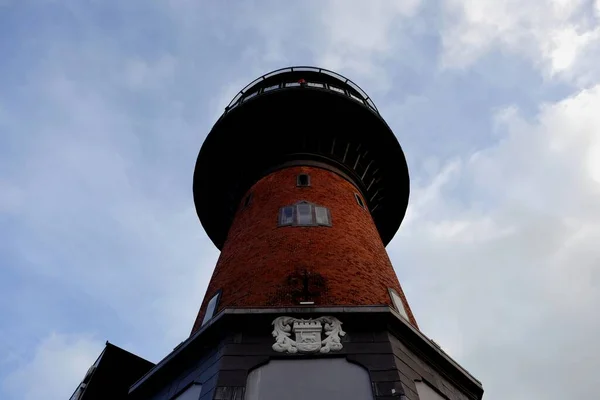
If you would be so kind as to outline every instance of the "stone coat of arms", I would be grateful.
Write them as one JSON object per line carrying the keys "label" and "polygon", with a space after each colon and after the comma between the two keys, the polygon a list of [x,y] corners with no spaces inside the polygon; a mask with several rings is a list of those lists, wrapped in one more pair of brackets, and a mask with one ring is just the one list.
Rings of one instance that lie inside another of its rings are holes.
{"label": "stone coat of arms", "polygon": [[[283,316],[277,318],[273,321],[274,329],[272,333],[276,340],[272,347],[277,352],[300,353],[327,353],[331,351],[338,351],[342,349],[341,339],[345,334],[341,327],[341,323],[337,318],[326,316],[313,319],[299,319],[291,317]],[[322,334],[324,330],[326,338],[322,339]],[[295,336],[293,340],[291,337],[293,332]]]}

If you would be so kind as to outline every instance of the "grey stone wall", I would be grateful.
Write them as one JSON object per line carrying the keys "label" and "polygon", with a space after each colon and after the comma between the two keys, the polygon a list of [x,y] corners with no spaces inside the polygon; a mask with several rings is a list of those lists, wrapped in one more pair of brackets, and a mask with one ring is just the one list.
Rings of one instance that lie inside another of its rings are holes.
{"label": "grey stone wall", "polygon": [[[275,374],[277,378],[269,377],[280,386],[272,386],[281,389],[282,385],[296,385],[299,380],[304,380],[305,385],[318,384],[313,372],[302,373],[298,368],[305,366],[308,372],[312,363],[300,360],[330,359],[332,365],[343,360],[356,364],[364,369],[370,388],[371,398],[378,400],[394,399],[407,400],[419,400],[414,381],[424,381],[445,399],[452,400],[477,400],[478,396],[460,385],[462,373],[455,369],[447,373],[448,365],[436,365],[432,355],[421,354],[416,347],[396,332],[392,333],[386,319],[382,318],[365,324],[365,315],[336,315],[342,322],[346,335],[342,337],[343,349],[326,354],[292,354],[277,352],[271,349],[275,339],[271,336],[273,315],[255,315],[248,317],[236,316],[235,323],[219,327],[217,333],[222,339],[211,347],[207,341],[203,345],[205,351],[189,350],[177,363],[170,366],[171,376],[163,375],[151,382],[132,399],[137,400],[170,400],[192,381],[202,384],[201,400],[244,400],[248,378],[251,372],[273,360],[296,360],[299,364],[293,368],[294,372]],[[325,368],[321,372],[325,381],[351,380],[353,385],[358,378],[345,377],[342,371],[330,371]],[[356,394],[356,399],[365,399],[358,386],[349,392]],[[343,398],[351,399],[347,393]],[[271,366],[263,371],[273,370]],[[329,396],[328,400],[338,398]]]}

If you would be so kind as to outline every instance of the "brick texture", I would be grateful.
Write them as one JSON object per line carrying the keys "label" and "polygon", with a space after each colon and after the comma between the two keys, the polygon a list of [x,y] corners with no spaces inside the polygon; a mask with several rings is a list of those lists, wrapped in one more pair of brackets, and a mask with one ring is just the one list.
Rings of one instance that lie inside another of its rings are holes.
{"label": "brick texture", "polygon": [[[252,195],[250,204],[244,207],[243,200],[237,212],[212,277],[192,331],[199,329],[208,302],[218,290],[223,290],[216,312],[229,307],[297,307],[302,300],[314,301],[315,306],[393,305],[387,289],[394,288],[402,298],[411,323],[417,326],[370,213],[358,205],[354,195],[358,190],[347,180],[329,170],[301,166],[279,170],[261,179],[247,193]],[[303,200],[330,208],[332,227],[278,227],[279,208]],[[296,176],[302,173],[310,174],[312,184],[308,187],[296,187]]]}

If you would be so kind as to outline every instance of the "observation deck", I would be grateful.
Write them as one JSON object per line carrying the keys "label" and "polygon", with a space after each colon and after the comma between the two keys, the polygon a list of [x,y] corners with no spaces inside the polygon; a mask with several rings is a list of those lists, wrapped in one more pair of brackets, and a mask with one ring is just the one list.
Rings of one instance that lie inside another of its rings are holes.
{"label": "observation deck", "polygon": [[196,211],[205,230],[217,248],[221,249],[241,200],[254,183],[272,171],[292,165],[311,165],[330,169],[354,183],[366,201],[384,245],[392,240],[404,217],[409,199],[409,177],[405,156],[396,138],[370,98],[359,86],[341,75],[325,69],[313,67],[290,67],[273,71],[256,79],[245,87],[235,96],[211,130],[202,146],[195,167],[193,189]]}

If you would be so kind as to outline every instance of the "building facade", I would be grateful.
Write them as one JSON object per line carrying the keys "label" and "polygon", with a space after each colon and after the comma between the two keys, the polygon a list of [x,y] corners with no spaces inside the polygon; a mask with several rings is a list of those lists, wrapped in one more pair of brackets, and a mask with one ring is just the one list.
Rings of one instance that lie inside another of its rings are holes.
{"label": "building facade", "polygon": [[421,332],[385,249],[398,229],[405,214],[409,196],[408,168],[400,144],[368,95],[353,82],[333,72],[314,67],[294,67],[270,72],[246,86],[230,103],[205,140],[197,160],[193,185],[195,207],[206,233],[221,252],[189,338],[130,385],[123,398],[167,400],[207,399],[358,399],[453,400],[482,399],[482,385]]}

